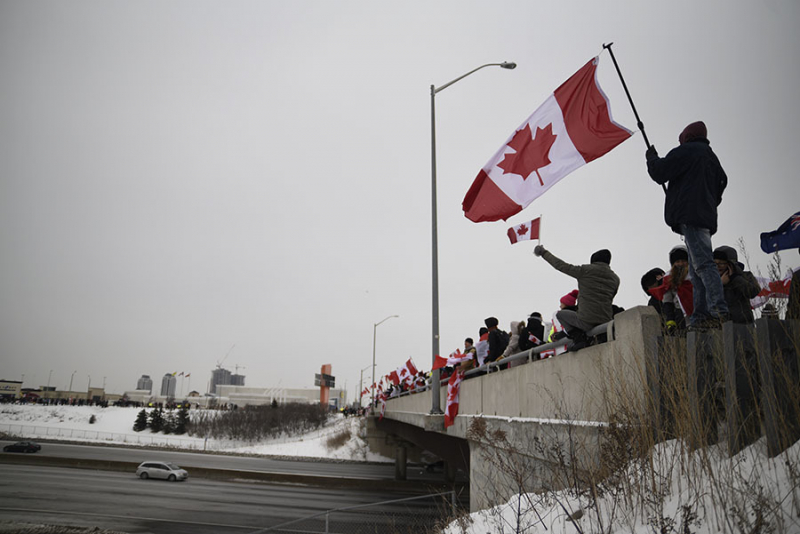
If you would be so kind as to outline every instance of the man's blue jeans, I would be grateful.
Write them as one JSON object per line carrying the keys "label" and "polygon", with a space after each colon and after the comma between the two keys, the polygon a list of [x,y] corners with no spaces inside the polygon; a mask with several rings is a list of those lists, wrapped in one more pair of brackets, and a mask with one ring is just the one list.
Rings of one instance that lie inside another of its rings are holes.
{"label": "man's blue jeans", "polygon": [[723,285],[713,258],[710,230],[686,225],[680,225],[682,230],[689,257],[689,274],[693,287],[693,302],[694,310],[689,320],[690,326],[709,318],[719,319],[721,315],[727,315],[729,311],[724,296]]}

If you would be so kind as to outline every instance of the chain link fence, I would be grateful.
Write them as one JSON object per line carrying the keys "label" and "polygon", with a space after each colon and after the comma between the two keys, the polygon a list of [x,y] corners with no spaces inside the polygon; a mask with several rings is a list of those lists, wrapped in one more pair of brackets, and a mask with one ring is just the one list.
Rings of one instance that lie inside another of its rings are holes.
{"label": "chain link fence", "polygon": [[439,532],[458,514],[458,504],[455,491],[431,494],[329,510],[304,518],[261,529],[247,534],[423,534]]}

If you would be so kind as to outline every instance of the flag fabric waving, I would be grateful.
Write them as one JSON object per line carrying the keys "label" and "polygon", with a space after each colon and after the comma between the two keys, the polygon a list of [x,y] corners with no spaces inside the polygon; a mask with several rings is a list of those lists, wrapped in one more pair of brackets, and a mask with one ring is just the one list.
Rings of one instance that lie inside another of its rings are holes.
{"label": "flag fabric waving", "polygon": [[540,217],[529,222],[523,223],[508,229],[508,236],[512,244],[523,241],[539,239],[540,221]]}
{"label": "flag fabric waving", "polygon": [[409,358],[405,363],[405,364],[397,368],[396,373],[398,377],[400,382],[410,381],[414,379],[418,373],[418,371],[411,358]]}
{"label": "flag fabric waving", "polygon": [[449,377],[448,384],[446,407],[444,419],[444,425],[446,429],[454,424],[454,420],[458,413],[459,401],[460,383],[462,382],[464,375],[463,371],[458,370]]}
{"label": "flag fabric waving", "polygon": [[781,280],[772,280],[762,277],[755,277],[762,289],[757,296],[750,300],[751,308],[756,309],[766,304],[770,298],[789,298],[791,283],[793,272],[789,272],[787,276]]}
{"label": "flag fabric waving", "polygon": [[544,102],[514,133],[481,170],[464,198],[462,205],[466,217],[474,222],[504,220],[519,212],[569,173],[605,154],[632,135],[631,131],[612,120],[607,98],[600,87],[596,77],[599,56],[591,60],[559,87]]}
{"label": "flag fabric waving", "polygon": [[454,366],[464,361],[470,360],[473,357],[470,355],[465,355],[461,353],[460,349],[458,349],[447,358],[437,355],[435,357],[435,362],[432,368],[434,370],[448,366]]}
{"label": "flag fabric waving", "polygon": [[771,253],[787,249],[800,248],[800,210],[779,226],[777,230],[760,234],[761,248],[765,253]]}

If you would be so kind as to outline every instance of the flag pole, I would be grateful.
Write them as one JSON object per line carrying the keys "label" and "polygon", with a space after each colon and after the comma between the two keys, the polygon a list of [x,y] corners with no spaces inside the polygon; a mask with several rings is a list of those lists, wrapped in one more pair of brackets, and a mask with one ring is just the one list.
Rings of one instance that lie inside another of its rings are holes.
{"label": "flag pole", "polygon": [[[637,126],[641,132],[645,143],[648,149],[652,146],[651,145],[647,136],[644,125],[640,118],[620,69],[612,49],[613,42],[602,45],[604,49],[608,50],[627,97],[632,109],[637,122]],[[666,187],[663,183],[662,187],[666,194]]]}

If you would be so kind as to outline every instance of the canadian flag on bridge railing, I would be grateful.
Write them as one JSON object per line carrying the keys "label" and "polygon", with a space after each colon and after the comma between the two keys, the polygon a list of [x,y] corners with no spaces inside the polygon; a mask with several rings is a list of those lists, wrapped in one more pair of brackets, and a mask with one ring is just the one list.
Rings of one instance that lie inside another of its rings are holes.
{"label": "canadian flag on bridge railing", "polygon": [[454,420],[458,413],[460,384],[462,382],[464,375],[463,371],[458,370],[449,377],[448,385],[446,407],[444,419],[445,429],[454,424]]}
{"label": "canadian flag on bridge railing", "polygon": [[453,366],[464,361],[470,360],[473,357],[470,355],[465,355],[461,352],[459,348],[455,352],[451,353],[449,357],[447,358],[437,355],[435,357],[435,362],[432,368],[434,370],[448,366]]}
{"label": "canadian flag on bridge railing", "polygon": [[418,371],[411,358],[409,358],[405,363],[405,364],[397,368],[396,373],[399,379],[398,382],[411,382],[415,378],[418,373]]}

